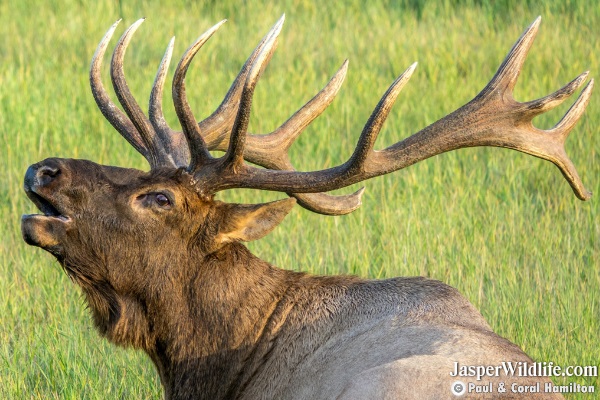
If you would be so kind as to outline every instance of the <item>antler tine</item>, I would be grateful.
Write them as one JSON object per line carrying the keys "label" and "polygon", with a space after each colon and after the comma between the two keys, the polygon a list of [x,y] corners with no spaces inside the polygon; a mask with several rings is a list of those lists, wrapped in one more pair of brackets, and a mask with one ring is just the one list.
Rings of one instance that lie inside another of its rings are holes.
{"label": "antler tine", "polygon": [[223,20],[211,28],[198,38],[197,41],[188,48],[182,57],[176,69],[173,81],[172,94],[176,113],[180,122],[189,147],[190,157],[191,158],[189,168],[192,172],[200,166],[205,164],[212,158],[204,141],[201,134],[200,129],[194,117],[188,102],[185,90],[185,78],[188,67],[193,58],[198,51],[206,42],[227,20]]}
{"label": "antler tine", "polygon": [[[339,91],[347,73],[348,62],[347,59],[324,88],[283,124],[271,133],[264,135],[248,135],[246,152],[248,161],[268,168],[287,169],[287,166],[277,166],[272,163],[273,159],[287,159],[286,151],[305,128],[329,106]],[[217,110],[207,118],[199,123],[203,137],[209,149],[214,150],[227,151],[230,139],[229,134],[233,126],[235,113],[248,73],[254,62],[263,49],[265,44],[284,17],[282,18],[261,41],[246,62]],[[262,71],[271,58],[273,51],[269,51],[263,65]],[[283,152],[273,153],[273,146],[281,147]],[[269,159],[262,154],[267,146]]]}
{"label": "antler tine", "polygon": [[555,164],[560,170],[571,186],[577,197],[582,200],[587,200],[592,197],[592,192],[586,189],[583,184],[572,161],[568,157],[564,149],[564,142],[571,131],[583,114],[589,102],[595,81],[592,79],[583,90],[577,100],[557,125],[547,132],[558,137],[559,146],[557,146],[557,156],[548,157],[547,159]]}
{"label": "antler tine", "polygon": [[335,216],[348,214],[359,208],[362,204],[362,197],[366,187],[362,187],[353,193],[346,195],[332,195],[325,193],[291,193],[285,192],[290,196],[296,198],[298,205],[308,210],[322,215]]}
{"label": "antler tine", "polygon": [[144,21],[146,19],[142,18],[132,24],[122,35],[117,44],[113,53],[111,64],[111,77],[115,92],[120,103],[139,133],[146,146],[148,154],[147,158],[152,168],[154,168],[165,165],[174,165],[168,161],[163,145],[153,128],[150,122],[131,93],[126,82],[123,69],[123,62],[127,48],[135,32]]}
{"label": "antler tine", "polygon": [[582,116],[589,103],[594,84],[594,80],[592,78],[583,90],[577,100],[565,115],[554,128],[548,131],[559,135],[564,141],[574,126]]}
{"label": "antler tine", "polygon": [[[136,128],[132,121],[111,102],[100,80],[101,62],[109,41],[119,21],[111,27],[99,45],[92,61],[90,76],[92,91],[99,107],[105,116],[113,125],[149,162],[152,168],[163,166],[182,167],[188,165],[189,149],[183,142],[186,135],[169,127],[162,112],[162,99],[164,84],[174,45],[174,37],[170,42],[160,64],[152,89],[149,105],[149,119],[146,118],[127,87],[122,66],[125,52],[132,36],[143,20],[143,18],[132,25],[122,36],[113,55],[111,73],[117,94],[125,109],[141,128]],[[346,75],[348,63],[346,60],[324,88],[275,131],[267,135],[249,135],[243,157],[248,161],[269,168],[294,170],[286,151],[309,123],[324,111],[337,94]],[[206,120],[199,123],[199,127],[216,125],[207,121],[219,119],[226,122],[222,110],[231,107],[240,97],[244,87],[253,88],[272,55],[284,20],[284,15],[263,39],[249,58],[217,111]],[[334,196],[323,193],[312,193],[308,194],[288,193],[298,199],[300,205],[312,211],[328,215],[339,215],[351,212],[360,206],[364,187],[351,195]],[[173,81],[183,83],[187,66],[197,51],[220,24],[218,24],[198,39],[183,56]],[[231,143],[225,134],[229,123],[221,122],[216,139],[206,148],[222,150]],[[174,102],[184,86],[180,85],[179,93],[174,82]],[[252,79],[248,79],[248,75],[253,67]],[[200,134],[189,136],[202,139]],[[148,131],[140,136],[140,131]]]}
{"label": "antler tine", "polygon": [[89,76],[92,93],[97,104],[100,110],[104,116],[119,133],[139,152],[148,160],[150,156],[145,142],[135,127],[125,114],[112,102],[102,83],[101,76],[101,71],[102,61],[109,42],[112,37],[117,26],[122,20],[118,20],[108,30],[98,45],[92,59]]}
{"label": "antler tine", "polygon": [[[227,151],[229,140],[229,134],[232,128],[238,108],[240,97],[249,72],[254,62],[271,36],[273,29],[277,28],[277,23],[261,40],[242,67],[221,103],[213,113],[205,119],[199,122],[200,129],[206,143],[210,150],[217,150]],[[265,67],[270,60],[273,53],[271,51],[264,63]]]}
{"label": "antler tine", "polygon": [[538,16],[534,22],[529,26],[517,41],[499,68],[495,75],[485,88],[482,90],[481,94],[492,92],[495,90],[507,91],[512,97],[512,92],[516,84],[524,62],[538,32],[541,21],[541,16]]}
{"label": "antler tine", "polygon": [[[366,179],[365,161],[369,153],[375,154],[371,149],[381,128],[390,111],[392,106],[400,91],[408,81],[418,63],[413,63],[400,77],[395,80],[379,102],[364,128],[353,156],[343,165],[325,170],[310,172],[299,172],[292,170],[265,170],[247,166],[228,176],[224,176],[218,181],[214,181],[212,191],[218,191],[238,187],[263,189],[267,190],[284,191],[288,193],[314,193],[337,189]],[[352,195],[360,199],[363,188]],[[319,191],[315,188],[324,188]]]}
{"label": "antler tine", "polygon": [[[512,137],[512,143],[492,144],[497,146],[512,148],[552,162],[559,168],[579,199],[586,200],[593,194],[585,188],[572,162],[568,157],[564,148],[566,138],[587,107],[593,87],[593,79],[584,89],[577,100],[557,125],[552,130],[540,130],[532,126],[533,118],[558,106],[573,94],[587,80],[588,70],[557,91],[540,99],[517,104],[514,111],[522,114],[522,123],[526,129],[521,129],[520,135],[528,134],[528,138]],[[537,34],[542,17],[537,17],[535,21],[529,26],[517,41],[496,73],[494,77],[482,92],[475,98],[485,97],[495,92],[498,97],[509,95],[512,99],[512,93],[523,64]]]}
{"label": "antler tine", "polygon": [[[569,134],[583,114],[589,102],[594,84],[593,78],[585,87],[576,101],[564,116],[552,129],[544,131],[548,137],[545,149],[539,150],[533,150],[529,153],[553,162],[561,171],[571,186],[577,197],[582,200],[588,200],[591,196],[591,192],[587,191],[583,185],[574,165],[565,152],[564,144]],[[589,73],[586,71],[557,91],[542,98],[521,104],[526,117],[526,121],[530,124],[532,119],[536,116],[552,109],[561,104],[583,85]]]}
{"label": "antler tine", "polygon": [[[270,169],[287,170],[295,170],[289,158],[288,149],[305,128],[329,106],[339,91],[346,75],[348,66],[347,59],[324,88],[301,108],[297,111],[283,124],[269,135],[248,135],[244,158],[253,163]],[[360,207],[362,194],[364,193],[364,187],[351,194],[345,195],[333,195],[322,193],[301,194],[297,193],[287,193],[297,199],[300,206],[313,212],[328,215],[342,215],[350,213]]]}
{"label": "antler tine", "polygon": [[373,143],[397,93],[414,69],[414,64],[396,81],[375,110],[363,133],[354,153],[348,162],[336,167],[320,171],[306,172],[271,170],[264,170],[245,165],[238,173],[225,176],[211,182],[213,192],[236,187],[280,191],[288,193],[309,193],[329,191],[397,170],[438,154],[465,147],[484,146],[494,146],[515,149],[550,161],[557,165],[570,184],[578,198],[585,200],[592,194],[585,189],[571,161],[566,155],[564,148],[565,138],[583,113],[591,95],[593,80],[584,88],[578,99],[560,122],[553,129],[546,131],[535,128],[531,122],[534,116],[540,114],[540,108],[547,110],[571,94],[582,84],[585,73],[554,94],[529,103],[517,103],[510,94],[540,22],[538,18],[523,34],[509,53],[491,82],[473,100],[438,121],[409,137],[381,151],[372,151]]}
{"label": "antler tine", "polygon": [[[270,140],[277,144],[281,149],[281,153],[273,156],[274,159],[287,158],[287,151],[296,139],[310,123],[320,115],[331,103],[339,91],[346,77],[348,66],[348,60],[346,60],[322,90],[297,111],[285,122],[270,134],[262,136],[265,140]],[[258,163],[268,168],[271,167]],[[275,169],[283,169],[276,166]],[[250,148],[250,142],[247,147]]]}
{"label": "antler tine", "polygon": [[172,37],[163,56],[156,75],[152,88],[149,103],[149,109],[148,113],[150,121],[156,130],[162,132],[171,132],[172,130],[168,125],[164,117],[162,106],[162,102],[164,86],[168,69],[172,56],[174,45],[175,37]]}
{"label": "antler tine", "polygon": [[[296,112],[283,124],[271,133],[264,135],[247,134],[245,140],[244,159],[250,162],[269,169],[294,170],[287,151],[296,138],[300,135],[305,128],[329,106],[339,91],[346,75],[348,66],[347,59],[324,88],[301,108]],[[279,25],[284,19],[284,15],[264,37],[245,63],[221,104],[213,114],[199,123],[202,134],[209,150],[227,151],[230,143],[229,133],[233,122],[234,108],[240,97],[249,72],[275,30],[282,29]],[[364,189],[360,189],[354,193],[347,195],[331,195],[323,193],[300,194],[292,193],[287,193],[297,198],[299,205],[311,211],[327,215],[341,215],[349,213],[361,206],[361,199]],[[273,50],[266,52],[266,58],[262,64],[261,73],[273,54]]]}
{"label": "antler tine", "polygon": [[286,19],[283,15],[271,30],[268,38],[252,65],[248,74],[241,94],[239,107],[230,137],[229,147],[226,153],[223,157],[223,162],[235,170],[244,163],[244,148],[249,120],[253,96],[255,88],[262,70],[274,50],[278,36]]}
{"label": "antler tine", "polygon": [[587,78],[590,71],[586,71],[558,90],[542,98],[523,103],[523,104],[532,116],[537,116],[558,106],[571,96],[576,90],[580,88]]}
{"label": "antler tine", "polygon": [[366,124],[360,137],[354,152],[349,161],[350,165],[349,170],[364,171],[368,157],[373,150],[373,147],[380,131],[398,95],[410,78],[417,66],[416,61],[392,83],[377,105]]}
{"label": "antler tine", "polygon": [[[163,115],[161,105],[164,79],[173,48],[173,40],[169,45],[158,71],[150,101],[150,120],[146,119],[127,88],[122,69],[122,59],[129,40],[141,20],[132,25],[120,39],[114,54],[111,71],[116,92],[131,121],[111,103],[99,79],[101,60],[116,24],[111,27],[99,45],[92,62],[90,80],[95,99],[107,119],[154,165],[165,163],[181,166],[188,155],[184,150],[164,155],[165,149],[171,150],[186,137],[191,160],[187,170],[193,172],[198,191],[207,195],[231,188],[252,188],[285,192],[302,200],[306,208],[327,214],[343,214],[359,207],[362,189],[351,195],[337,198],[320,192],[337,189],[400,169],[437,154],[464,147],[493,146],[515,149],[550,161],[559,167],[579,199],[586,200],[592,195],[585,188],[564,148],[566,138],[585,110],[593,88],[593,80],[584,88],[575,103],[556,126],[549,130],[540,130],[531,125],[534,117],[557,106],[583,85],[588,73],[584,73],[554,93],[536,100],[520,103],[514,100],[511,93],[540,24],[540,17],[522,34],[490,82],[473,100],[438,121],[407,138],[381,151],[373,151],[377,136],[398,94],[415,70],[416,63],[409,67],[389,88],[376,107],[362,132],[353,155],[345,164],[325,170],[309,172],[295,172],[287,154],[288,148],[303,128],[327,107],[338,91],[347,69],[347,62],[342,66],[325,88],[273,133],[262,136],[247,134],[252,97],[257,80],[270,59],[283,23],[283,16],[251,55],[219,108],[205,121],[196,123],[186,98],[184,81],[189,64],[199,49],[225,21],[208,30],[185,52],[175,72],[173,83],[173,98],[177,114],[183,128],[183,135],[179,135],[168,127]],[[230,125],[231,108],[239,99],[240,103],[236,114],[231,139],[221,137]],[[214,149],[223,150],[225,142],[228,146],[225,156],[215,160],[208,151]],[[212,129],[210,144],[206,144],[202,136],[202,125]],[[244,164],[243,159],[273,169],[261,169]]]}
{"label": "antler tine", "polygon": [[160,140],[163,144],[166,152],[170,158],[170,162],[178,167],[186,167],[189,163],[189,149],[185,141],[185,137],[181,131],[175,131],[169,126],[164,117],[162,106],[163,91],[166,77],[174,46],[175,37],[173,37],[169,43],[159,66],[152,88],[149,103],[148,115],[150,121]]}
{"label": "antler tine", "polygon": [[[264,135],[247,134],[244,153],[244,159],[252,163],[269,169],[284,170],[295,170],[289,158],[288,149],[295,140],[311,122],[321,114],[331,103],[339,91],[346,75],[348,66],[347,59],[323,89],[297,111],[284,123],[271,133]],[[347,195],[332,195],[324,193],[313,193],[307,194],[287,193],[297,199],[300,206],[314,212],[326,215],[341,215],[350,213],[360,207],[364,188]],[[225,135],[221,135],[222,137],[212,145],[208,145],[210,150],[217,150],[226,151],[229,144],[229,138]]]}

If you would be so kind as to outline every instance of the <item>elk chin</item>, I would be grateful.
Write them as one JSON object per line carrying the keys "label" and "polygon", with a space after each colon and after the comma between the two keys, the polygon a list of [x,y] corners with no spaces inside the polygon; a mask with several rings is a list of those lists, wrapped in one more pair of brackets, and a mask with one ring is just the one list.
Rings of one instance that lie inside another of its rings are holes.
{"label": "elk chin", "polygon": [[68,227],[71,223],[71,219],[62,215],[56,216],[34,214],[29,215],[23,215],[21,221],[21,230],[24,241],[30,245],[39,247],[51,253],[56,256],[63,256],[63,248],[62,243],[66,235]]}

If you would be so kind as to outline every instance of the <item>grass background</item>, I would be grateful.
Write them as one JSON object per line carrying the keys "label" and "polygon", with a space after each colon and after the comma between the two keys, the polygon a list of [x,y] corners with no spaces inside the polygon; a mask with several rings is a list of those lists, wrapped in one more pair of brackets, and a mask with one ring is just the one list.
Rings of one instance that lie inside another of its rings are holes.
{"label": "grass background", "polygon": [[[350,58],[350,71],[337,100],[303,135],[291,149],[292,159],[299,169],[323,168],[343,162],[351,153],[359,133],[376,102],[394,78],[414,61],[420,61],[416,72],[401,95],[377,144],[382,148],[431,123],[471,99],[486,84],[520,33],[540,14],[544,21],[515,91],[516,98],[523,101],[547,95],[586,69],[598,77],[600,4],[586,1],[419,1],[319,2],[291,0],[277,2],[175,1],[167,6],[158,1],[27,1],[0,1],[0,218],[0,376],[0,398],[104,399],[109,398],[159,398],[162,390],[151,362],[140,352],[115,347],[97,336],[79,293],[50,255],[22,243],[19,215],[36,211],[22,191],[22,177],[28,165],[50,156],[85,158],[101,163],[147,169],[145,162],[104,120],[93,101],[87,81],[88,65],[98,40],[116,19],[125,19],[118,31],[144,15],[148,19],[134,38],[124,63],[129,84],[142,105],[147,101],[154,74],[170,36],[177,35],[175,58],[203,31],[225,17],[230,20],[198,55],[188,74],[188,95],[197,117],[206,116],[218,105],[242,63],[271,25],[285,12],[287,17],[276,54],[257,89],[250,130],[261,134],[273,130],[325,84],[345,59]],[[585,184],[597,195],[588,203],[577,200],[557,169],[549,163],[505,149],[472,148],[438,156],[394,174],[369,181],[361,209],[345,217],[322,217],[297,208],[270,237],[249,245],[255,253],[281,267],[321,274],[348,273],[377,279],[401,275],[425,275],[457,287],[480,310],[496,332],[521,346],[533,359],[563,365],[598,365],[600,361],[600,218],[597,196],[600,192],[599,123],[598,93],[566,144]],[[282,197],[274,194],[239,191],[225,194],[225,200],[254,202]],[[551,127],[570,106],[566,105],[536,120],[538,127]],[[600,387],[598,378],[555,379],[556,383],[575,382]],[[168,119],[177,126],[170,99],[164,99]]]}

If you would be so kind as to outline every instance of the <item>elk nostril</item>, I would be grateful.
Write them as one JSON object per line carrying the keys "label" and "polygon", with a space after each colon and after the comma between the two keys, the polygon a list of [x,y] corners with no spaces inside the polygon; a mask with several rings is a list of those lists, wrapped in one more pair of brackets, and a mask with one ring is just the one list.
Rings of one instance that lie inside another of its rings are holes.
{"label": "elk nostril", "polygon": [[48,163],[44,162],[41,166],[40,163],[32,165],[26,171],[24,182],[24,189],[27,191],[35,191],[35,187],[42,187],[48,185],[57,179],[57,177],[61,175],[62,171],[56,163]]}
{"label": "elk nostril", "polygon": [[52,177],[50,178],[57,176],[60,172],[60,170],[56,167],[47,166],[43,166],[39,168],[37,172],[39,177],[47,176],[48,177]]}
{"label": "elk nostril", "polygon": [[56,179],[56,177],[60,175],[61,171],[58,167],[45,165],[39,167],[36,173],[36,181],[39,186],[44,186],[49,184]]}

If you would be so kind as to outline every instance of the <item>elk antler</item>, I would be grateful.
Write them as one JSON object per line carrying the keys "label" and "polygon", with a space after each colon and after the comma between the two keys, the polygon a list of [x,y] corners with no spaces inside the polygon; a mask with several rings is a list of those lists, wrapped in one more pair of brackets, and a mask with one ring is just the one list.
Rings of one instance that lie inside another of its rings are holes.
{"label": "elk antler", "polygon": [[[147,159],[151,168],[170,167],[187,167],[190,163],[190,153],[186,141],[192,143],[199,142],[200,149],[193,152],[206,155],[206,150],[226,151],[230,141],[229,135],[234,124],[243,87],[249,71],[270,37],[282,28],[283,17],[262,40],[245,63],[219,107],[209,117],[199,122],[197,129],[189,122],[183,132],[171,129],[165,120],[162,109],[162,98],[165,80],[174,45],[174,37],[170,42],[160,64],[151,93],[147,119],[127,87],[123,70],[123,60],[126,48],[134,32],[144,20],[138,20],[123,34],[116,47],[111,64],[111,76],[118,99],[127,114],[123,113],[110,99],[101,82],[100,73],[102,60],[109,42],[119,21],[112,25],[99,44],[93,58],[90,73],[90,81],[93,95],[103,115],[131,145]],[[346,61],[326,86],[287,121],[273,132],[265,135],[247,134],[244,159],[252,163],[271,169],[294,170],[287,153],[288,149],[303,130],[331,103],[341,86],[347,70]],[[364,188],[350,195],[335,196],[323,193],[299,194],[290,194],[298,199],[300,204],[309,210],[328,215],[337,215],[349,213],[359,207]],[[225,21],[221,21],[198,39],[186,52],[180,62],[175,76],[173,96],[178,114],[192,116],[185,98],[184,78],[187,67],[198,50]],[[268,50],[258,77],[272,56],[274,48]],[[197,138],[201,135],[204,145]]]}
{"label": "elk antler", "polygon": [[[221,104],[213,114],[197,124],[186,100],[184,80],[188,65],[201,46],[223,22],[216,25],[204,34],[186,51],[176,70],[173,85],[173,99],[184,134],[169,129],[162,114],[161,100],[165,77],[173,46],[171,41],[159,68],[151,96],[148,121],[129,92],[122,73],[122,57],[130,37],[142,21],[136,23],[126,31],[117,45],[111,65],[114,86],[121,104],[126,111],[129,119],[109,100],[99,79],[100,62],[116,24],[111,27],[99,45],[93,60],[90,76],[94,96],[104,115],[127,140],[147,158],[152,168],[163,166],[188,167],[199,192],[209,196],[219,191],[234,188],[252,188],[285,192],[299,198],[303,207],[326,214],[344,214],[359,207],[362,190],[347,196],[335,196],[319,193],[340,188],[403,168],[434,155],[463,147],[490,146],[512,148],[550,161],[557,165],[579,198],[585,200],[592,195],[584,187],[572,163],[564,151],[564,141],[588,104],[593,86],[593,80],[584,88],[576,102],[552,130],[539,130],[532,125],[533,118],[559,105],[584,83],[587,71],[554,93],[537,100],[521,103],[514,100],[512,92],[523,64],[537,32],[541,18],[537,19],[520,37],[488,85],[469,103],[413,135],[381,151],[373,150],[376,138],[397,96],[416,68],[416,63],[407,69],[387,90],[364,127],[353,155],[345,164],[329,169],[310,172],[295,172],[287,154],[288,148],[301,131],[330,104],[344,79],[347,68],[346,61],[326,87],[279,128],[267,135],[248,135],[247,130],[253,92],[258,79],[272,56],[283,21],[282,17],[251,54]],[[209,150],[225,150],[225,156],[218,158],[211,157]],[[245,164],[243,159],[267,168],[261,169]],[[182,145],[185,137],[189,146]]]}
{"label": "elk antler", "polygon": [[[540,99],[523,103],[514,100],[512,92],[523,64],[537,32],[541,20],[540,16],[522,35],[511,50],[490,83],[469,103],[415,134],[381,151],[372,150],[374,143],[395,99],[414,71],[416,64],[408,68],[388,89],[373,112],[363,130],[353,155],[345,164],[329,169],[310,172],[271,170],[261,169],[231,161],[228,155],[209,164],[193,171],[199,190],[208,193],[234,188],[251,188],[292,193],[308,193],[328,191],[344,187],[376,176],[383,175],[408,166],[432,156],[455,149],[478,146],[494,146],[515,149],[553,162],[562,172],[578,198],[585,201],[592,195],[583,185],[573,164],[566,154],[564,144],[566,138],[583,113],[589,101],[593,86],[593,80],[583,89],[578,99],[557,125],[551,130],[540,130],[532,125],[533,118],[559,105],[583,84],[589,72],[585,72],[556,92]],[[236,119],[244,122],[249,112],[250,104],[249,98],[241,103]],[[244,90],[250,97],[253,87],[254,78],[250,72]],[[243,130],[246,123],[235,124]],[[256,64],[262,59],[259,55]],[[269,51],[266,46],[262,51]]]}

